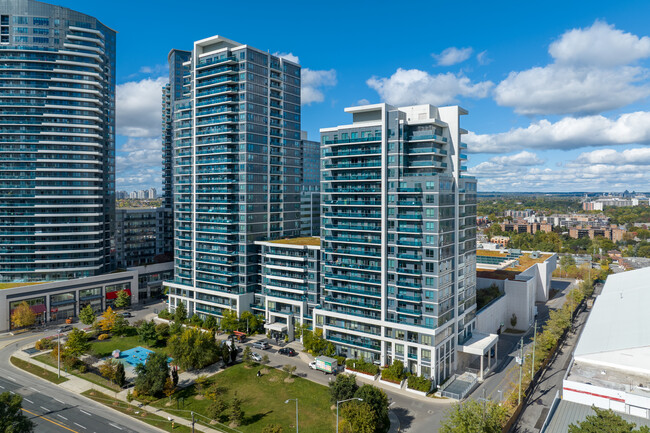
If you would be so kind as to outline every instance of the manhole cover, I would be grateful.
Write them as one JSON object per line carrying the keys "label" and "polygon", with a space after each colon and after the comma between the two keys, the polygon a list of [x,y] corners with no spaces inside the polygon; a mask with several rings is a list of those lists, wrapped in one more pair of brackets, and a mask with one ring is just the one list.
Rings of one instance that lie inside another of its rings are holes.
{"label": "manhole cover", "polygon": [[432,410],[428,410],[427,413],[429,414],[433,414],[433,411]]}

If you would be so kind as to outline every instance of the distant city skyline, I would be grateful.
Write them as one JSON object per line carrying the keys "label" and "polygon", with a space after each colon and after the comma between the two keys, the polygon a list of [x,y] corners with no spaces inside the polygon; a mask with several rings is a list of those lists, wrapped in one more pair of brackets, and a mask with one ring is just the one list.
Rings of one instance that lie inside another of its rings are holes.
{"label": "distant city skyline", "polygon": [[[636,1],[583,3],[551,1],[544,9],[529,5],[496,7],[492,4],[418,4],[419,14],[387,7],[391,4],[379,1],[370,8],[363,4],[335,2],[328,5],[328,10],[346,9],[346,14],[333,14],[323,21],[310,18],[324,14],[316,5],[286,5],[278,18],[276,30],[270,37],[267,28],[269,10],[267,4],[253,2],[244,24],[225,21],[215,26],[212,17],[237,6],[201,4],[202,14],[194,14],[188,5],[163,0],[153,7],[147,2],[84,2],[80,0],[62,0],[55,3],[95,16],[118,31],[117,110],[117,190],[145,189],[152,186],[162,191],[161,167],[160,88],[168,81],[167,55],[171,46],[189,50],[193,41],[216,34],[224,34],[299,61],[303,68],[302,123],[311,140],[318,139],[318,128],[344,121],[342,107],[380,101],[400,105],[430,103],[439,106],[458,103],[473,114],[466,124],[469,173],[478,177],[478,191],[603,191],[644,190],[649,183],[650,143],[649,75],[650,39],[644,18],[650,14],[650,4]],[[348,16],[363,16],[365,22],[381,22],[390,14],[395,26],[389,43],[364,39],[365,27],[350,25]],[[142,17],[162,28],[175,28],[173,34],[159,34],[142,49],[142,21],[131,17]],[[362,49],[331,49],[357,39],[365,41]],[[445,36],[431,38],[429,21],[432,14],[446,18],[436,21],[436,34]],[[296,38],[296,23],[310,25]],[[121,5],[134,9],[132,15],[123,15]]]}

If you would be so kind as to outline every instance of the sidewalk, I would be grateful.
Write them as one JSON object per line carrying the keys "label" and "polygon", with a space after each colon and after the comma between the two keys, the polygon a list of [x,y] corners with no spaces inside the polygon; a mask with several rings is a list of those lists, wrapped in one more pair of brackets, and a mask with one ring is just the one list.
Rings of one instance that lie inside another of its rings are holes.
{"label": "sidewalk", "polygon": [[[111,396],[128,404],[126,398],[127,390],[116,393],[87,381],[65,372],[62,370],[61,375],[69,380],[58,385],[59,386],[83,397],[81,393],[92,389]],[[130,404],[134,407],[162,417],[166,419],[172,418],[176,424],[192,428],[192,422],[176,415],[173,415],[153,406]],[[20,347],[12,356],[22,359],[52,372],[57,373],[57,368],[50,366],[32,358],[21,350],[34,346],[28,345]],[[223,433],[223,431],[212,428],[196,423],[194,427],[195,430],[207,433]],[[102,405],[105,407],[114,410],[109,405]],[[114,411],[123,416],[125,415],[118,411]],[[137,417],[129,417],[137,420]],[[154,427],[148,424],[149,427]]]}

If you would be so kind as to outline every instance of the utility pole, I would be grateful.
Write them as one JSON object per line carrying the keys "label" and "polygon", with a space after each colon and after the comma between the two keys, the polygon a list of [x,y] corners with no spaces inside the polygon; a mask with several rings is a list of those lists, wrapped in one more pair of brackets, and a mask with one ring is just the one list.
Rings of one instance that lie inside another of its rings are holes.
{"label": "utility pole", "polygon": [[58,378],[60,378],[60,339],[61,329],[59,329],[57,335],[57,342],[58,346],[57,355],[58,374]]}
{"label": "utility pole", "polygon": [[532,355],[531,374],[531,382],[534,376],[535,366],[535,356],[536,338],[536,334],[537,320],[535,320],[534,325],[534,333],[533,348]]}
{"label": "utility pole", "polygon": [[522,384],[523,361],[523,336],[520,342],[520,358],[519,363],[520,367],[519,384],[518,405],[521,404]]}

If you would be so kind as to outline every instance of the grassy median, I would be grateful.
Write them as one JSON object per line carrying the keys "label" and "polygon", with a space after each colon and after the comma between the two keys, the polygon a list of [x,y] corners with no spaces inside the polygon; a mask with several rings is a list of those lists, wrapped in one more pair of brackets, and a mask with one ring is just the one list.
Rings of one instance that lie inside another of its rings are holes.
{"label": "grassy median", "polygon": [[54,373],[41,367],[28,362],[19,358],[11,357],[10,360],[13,365],[24,370],[56,384],[59,384],[68,380],[67,378],[62,377],[58,377],[57,373]]}

